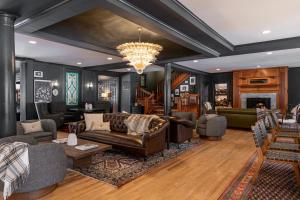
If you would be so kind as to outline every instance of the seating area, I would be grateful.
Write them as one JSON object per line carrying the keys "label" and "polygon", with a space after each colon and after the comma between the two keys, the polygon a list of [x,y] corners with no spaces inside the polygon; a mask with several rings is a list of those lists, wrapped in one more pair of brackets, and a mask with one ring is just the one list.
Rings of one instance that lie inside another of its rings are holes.
{"label": "seating area", "polygon": [[24,200],[147,199],[244,200],[267,199],[300,200],[300,194],[300,28],[299,2],[294,0],[280,1],[229,1],[164,0],[152,1],[124,0],[71,0],[20,0],[10,1],[4,0],[0,5],[0,180],[0,200]]}

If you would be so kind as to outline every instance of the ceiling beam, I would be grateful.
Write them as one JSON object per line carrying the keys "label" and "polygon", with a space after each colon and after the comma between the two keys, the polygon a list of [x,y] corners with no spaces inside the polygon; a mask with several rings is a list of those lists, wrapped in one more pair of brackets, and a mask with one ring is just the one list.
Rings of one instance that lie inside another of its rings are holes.
{"label": "ceiling beam", "polygon": [[201,54],[199,54],[197,55],[189,56],[177,58],[167,59],[155,62],[154,64],[158,65],[162,65],[168,63],[179,62],[193,60],[203,59],[207,58],[207,57]]}
{"label": "ceiling beam", "polygon": [[246,44],[242,45],[237,45],[232,53],[227,54],[229,55],[223,55],[226,56],[235,55],[246,54],[262,52],[274,51],[281,50],[297,48],[300,48],[300,37],[292,37],[294,38],[290,38],[275,40],[267,41],[263,42]]}
{"label": "ceiling beam", "polygon": [[84,68],[88,70],[103,71],[113,70],[116,69],[128,68],[131,66],[126,65],[129,63],[127,62],[119,62],[121,63],[116,63],[104,65],[91,66],[85,67]]}
{"label": "ceiling beam", "polygon": [[172,68],[179,69],[177,70],[189,72],[194,74],[207,75],[205,76],[209,75],[209,73],[194,69],[183,66],[176,63],[172,63],[171,66],[172,64]]}
{"label": "ceiling beam", "polygon": [[209,57],[215,57],[220,56],[219,52],[207,46],[172,27],[147,13],[135,6],[124,0],[101,0],[101,5],[115,13],[137,24],[141,24],[148,29],[153,31],[176,43],[200,53],[201,53]]}
{"label": "ceiling beam", "polygon": [[180,16],[191,23],[201,31],[203,32],[213,39],[221,44],[227,48],[232,51],[234,50],[234,45],[232,44],[218,33],[198,17],[194,14],[181,3],[177,0],[160,0],[162,3],[175,12]]}
{"label": "ceiling beam", "polygon": [[15,29],[17,32],[26,33],[32,33],[39,30],[52,25],[69,18],[89,10],[95,7],[99,4],[99,1],[95,0],[65,0],[53,6],[35,14],[29,17],[19,20],[15,25]]}

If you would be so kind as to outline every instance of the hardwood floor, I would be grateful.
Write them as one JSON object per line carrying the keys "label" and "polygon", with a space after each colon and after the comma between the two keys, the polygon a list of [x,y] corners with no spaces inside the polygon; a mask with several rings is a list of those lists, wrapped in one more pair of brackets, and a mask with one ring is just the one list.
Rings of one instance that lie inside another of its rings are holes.
{"label": "hardwood floor", "polygon": [[211,199],[214,200],[218,198],[243,167],[251,156],[255,152],[255,148],[251,133],[249,132],[237,130],[228,130],[222,141],[208,141],[204,144],[191,150],[180,156],[156,168],[144,175],[127,184],[120,188],[116,188],[110,185],[88,177],[81,175],[77,173],[73,173],[65,178],[65,179],[54,192],[42,198],[44,200],[94,200],[99,199],[114,200],[131,199],[129,200],[145,199],[149,200],[170,199],[178,199],[182,200],[187,199],[207,200]]}

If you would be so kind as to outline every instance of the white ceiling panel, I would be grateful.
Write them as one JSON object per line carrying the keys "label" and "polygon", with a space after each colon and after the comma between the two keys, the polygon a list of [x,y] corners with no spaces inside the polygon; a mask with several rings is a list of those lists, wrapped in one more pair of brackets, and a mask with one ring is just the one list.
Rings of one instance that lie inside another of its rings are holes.
{"label": "white ceiling panel", "polygon": [[[289,66],[287,67],[300,67],[300,48],[292,49],[276,51],[273,51],[271,55],[266,54],[269,52],[254,53],[252,54],[247,54],[232,56],[220,57],[216,58],[202,59],[197,60],[197,62],[191,61],[178,62],[177,64],[183,65],[183,66],[211,73],[224,72],[233,71],[231,70],[247,69],[256,68],[257,66],[264,67]],[[217,69],[221,69],[218,72]]]}
{"label": "white ceiling panel", "polygon": [[[235,45],[245,44],[292,37],[300,36],[300,16],[299,12],[300,4],[300,0],[222,0],[179,0],[182,4],[190,10],[197,16],[229,41]],[[265,35],[261,33],[265,30],[270,30],[271,33]]]}
{"label": "white ceiling panel", "polygon": [[[39,61],[68,65],[73,66],[81,66],[79,67],[91,66],[108,64],[122,62],[122,59],[119,57],[97,52],[76,47],[59,43],[37,38],[17,33],[15,35],[15,43],[16,47],[15,49],[17,57],[23,57],[35,59]],[[29,41],[35,41],[36,44],[29,43]],[[107,60],[110,56],[111,60]],[[76,63],[82,63],[80,65]]]}

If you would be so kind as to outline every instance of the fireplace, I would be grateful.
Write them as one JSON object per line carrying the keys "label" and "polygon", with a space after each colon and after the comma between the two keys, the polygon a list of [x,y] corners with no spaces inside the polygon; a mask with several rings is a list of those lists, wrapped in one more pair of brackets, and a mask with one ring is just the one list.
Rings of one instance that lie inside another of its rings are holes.
{"label": "fireplace", "polygon": [[277,94],[275,93],[242,93],[241,95],[240,93],[241,108],[256,108],[256,105],[259,103],[263,103],[267,108],[272,109],[277,108],[277,100],[276,102]]}
{"label": "fireplace", "polygon": [[247,108],[255,108],[259,107],[264,106],[269,109],[271,109],[271,98],[247,98],[246,103],[247,101]]}

